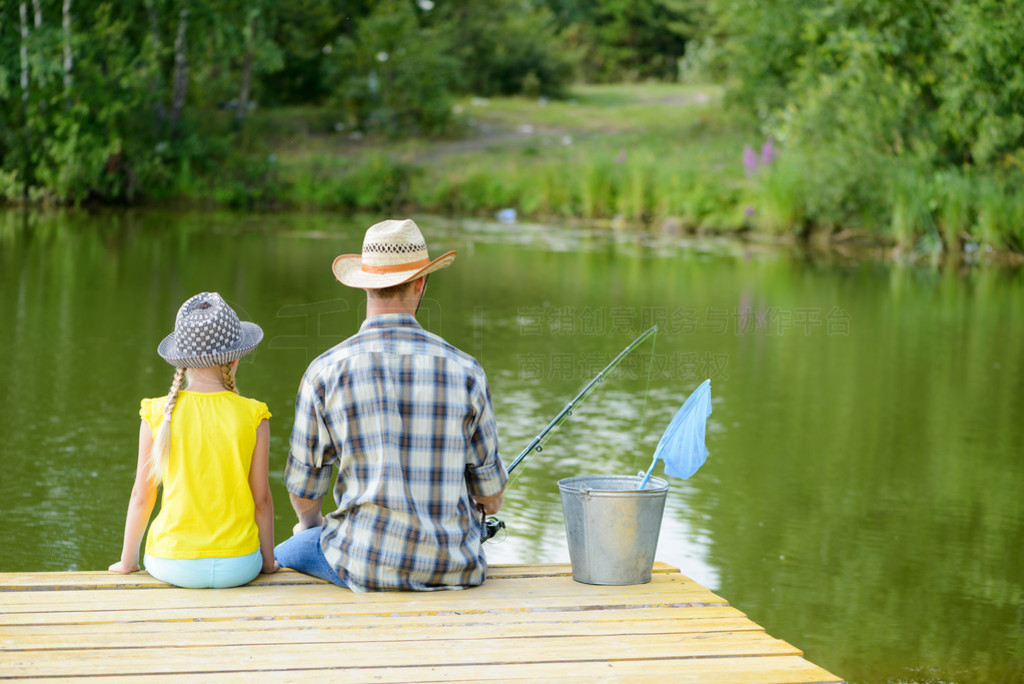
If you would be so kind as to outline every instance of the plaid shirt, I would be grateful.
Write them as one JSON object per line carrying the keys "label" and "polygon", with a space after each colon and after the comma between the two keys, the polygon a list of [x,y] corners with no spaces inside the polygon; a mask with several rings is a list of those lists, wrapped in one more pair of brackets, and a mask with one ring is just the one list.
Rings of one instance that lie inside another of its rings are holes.
{"label": "plaid shirt", "polygon": [[339,470],[333,492],[338,509],[326,517],[321,537],[321,548],[336,572],[354,591],[458,589],[483,583],[486,572],[479,517],[469,497],[497,495],[509,478],[498,455],[497,434],[486,377],[478,361],[419,326],[414,317],[406,314],[384,314],[367,319],[356,334],[312,361],[300,384],[285,479],[288,492],[311,500],[325,495],[331,487],[332,465]]}

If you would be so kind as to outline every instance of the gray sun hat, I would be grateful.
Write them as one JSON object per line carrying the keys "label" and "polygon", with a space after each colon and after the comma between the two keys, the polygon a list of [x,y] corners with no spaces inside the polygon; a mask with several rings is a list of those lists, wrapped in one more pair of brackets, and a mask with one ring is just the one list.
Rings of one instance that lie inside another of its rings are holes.
{"label": "gray sun hat", "polygon": [[158,346],[158,354],[169,363],[177,367],[196,368],[218,366],[240,358],[256,347],[263,337],[263,330],[254,323],[240,321],[234,310],[216,293],[202,292],[188,299],[178,310],[173,333],[164,338]]}

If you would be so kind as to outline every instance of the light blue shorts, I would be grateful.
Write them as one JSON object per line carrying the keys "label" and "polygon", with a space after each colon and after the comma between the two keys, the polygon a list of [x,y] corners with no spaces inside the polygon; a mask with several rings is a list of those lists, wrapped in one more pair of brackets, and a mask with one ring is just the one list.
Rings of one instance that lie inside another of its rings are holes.
{"label": "light blue shorts", "polygon": [[144,557],[144,566],[151,576],[161,581],[185,588],[224,588],[240,586],[249,583],[259,575],[262,568],[262,553],[258,550],[250,554],[242,556],[193,559],[169,559],[151,556],[147,553]]}

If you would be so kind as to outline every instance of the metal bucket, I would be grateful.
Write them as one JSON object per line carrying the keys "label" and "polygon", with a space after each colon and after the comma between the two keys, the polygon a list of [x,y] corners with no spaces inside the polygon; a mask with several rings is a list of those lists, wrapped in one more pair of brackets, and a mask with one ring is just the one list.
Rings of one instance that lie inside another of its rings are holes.
{"label": "metal bucket", "polygon": [[594,475],[568,478],[558,481],[574,580],[585,583],[603,585],[626,585],[646,583],[650,581],[669,482],[652,476],[644,490],[637,489],[643,478],[639,476]]}

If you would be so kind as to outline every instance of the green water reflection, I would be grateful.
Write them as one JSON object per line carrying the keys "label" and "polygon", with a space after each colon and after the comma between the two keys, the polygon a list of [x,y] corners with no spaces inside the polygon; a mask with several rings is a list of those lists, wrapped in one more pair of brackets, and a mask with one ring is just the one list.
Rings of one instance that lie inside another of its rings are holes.
{"label": "green water reflection", "polygon": [[[1024,279],[1019,271],[915,268],[810,256],[729,244],[693,245],[590,231],[423,219],[432,251],[459,249],[456,265],[432,278],[420,320],[481,360],[490,377],[504,454],[509,461],[581,386],[637,334],[656,322],[662,331],[600,388],[540,453],[518,470],[503,513],[510,532],[488,550],[492,562],[567,561],[556,480],[577,474],[630,474],[645,468],[658,438],[679,404],[704,377],[712,378],[714,405],[707,438],[712,458],[692,480],[673,481],[657,556],[723,595],[773,634],[803,648],[810,659],[852,681],[1019,681],[1024,675],[1024,346]],[[0,215],[0,373],[8,389],[0,397],[0,533],[4,542],[0,571],[101,569],[116,559],[134,467],[138,398],[164,393],[172,373],[154,351],[182,300],[201,290],[217,290],[266,332],[264,343],[239,369],[239,387],[272,407],[272,461],[279,541],[293,524],[281,478],[297,380],[313,356],[357,329],[364,301],[332,280],[329,267],[336,253],[357,251],[366,222],[315,215],[240,216],[225,214],[76,214]]]}

